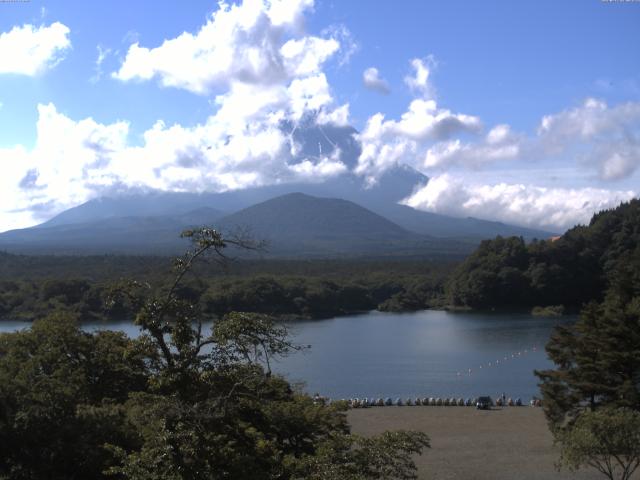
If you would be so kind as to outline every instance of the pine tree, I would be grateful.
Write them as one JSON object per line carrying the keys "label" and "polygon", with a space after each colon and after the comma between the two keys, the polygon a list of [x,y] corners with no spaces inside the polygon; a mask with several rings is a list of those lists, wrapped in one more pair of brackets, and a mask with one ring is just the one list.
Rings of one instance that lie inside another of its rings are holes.
{"label": "pine tree", "polygon": [[640,411],[640,298],[631,296],[614,287],[602,304],[589,304],[582,312],[580,319],[574,326],[557,328],[546,348],[548,355],[557,364],[557,369],[535,372],[540,378],[546,416],[554,431],[573,421],[584,409],[595,410],[602,406],[625,407]]}

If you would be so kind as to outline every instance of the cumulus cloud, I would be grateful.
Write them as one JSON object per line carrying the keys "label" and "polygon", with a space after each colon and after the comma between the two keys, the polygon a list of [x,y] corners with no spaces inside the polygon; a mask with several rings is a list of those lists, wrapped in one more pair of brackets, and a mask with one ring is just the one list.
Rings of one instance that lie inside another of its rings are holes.
{"label": "cumulus cloud", "polygon": [[627,102],[611,107],[601,100],[589,98],[580,106],[543,117],[538,128],[538,140],[541,152],[551,155],[567,154],[574,156],[583,163],[595,166],[602,180],[617,180],[628,177],[640,167],[640,102]]}
{"label": "cumulus cloud", "polygon": [[390,88],[387,81],[380,77],[378,69],[374,67],[371,67],[366,69],[363,73],[363,82],[365,87],[369,89],[386,95],[390,93]]}
{"label": "cumulus cloud", "polygon": [[[131,189],[154,189],[166,191],[221,191],[288,182],[320,182],[347,171],[338,148],[312,157],[301,155],[299,147],[284,128],[278,111],[246,108],[241,122],[231,107],[235,104],[234,94],[246,99],[246,92],[231,91],[223,100],[224,106],[204,123],[189,127],[159,121],[143,134],[143,144],[133,146],[129,140],[129,123],[124,121],[104,125],[90,118],[76,121],[59,112],[53,104],[38,105],[37,140],[30,151],[22,146],[0,150],[0,164],[3,170],[0,186],[4,210],[0,212],[0,225],[5,229],[23,227],[38,223],[63,210],[114,190]],[[334,124],[348,115],[348,105],[326,112],[324,121]],[[247,118],[257,118],[256,122],[248,122]]]}
{"label": "cumulus cloud", "polygon": [[66,52],[71,46],[69,35],[70,31],[68,27],[59,22],[55,22],[48,26],[43,25],[38,27],[28,24],[13,27],[9,32],[0,33],[0,74],[16,74],[33,76],[53,67],[63,59]]}
{"label": "cumulus cloud", "polygon": [[121,68],[112,75],[121,81],[158,79],[162,85],[185,89],[197,94],[209,94],[217,87],[238,82],[263,85],[278,83],[297,75],[315,74],[324,60],[335,53],[339,46],[338,40],[331,38],[325,39],[311,36],[285,41],[285,33],[300,31],[304,12],[313,7],[313,0],[254,0],[232,5],[223,2],[196,34],[185,32],[175,38],[164,41],[160,46],[153,48],[142,47],[137,42],[130,46]]}
{"label": "cumulus cloud", "polygon": [[[467,134],[480,134],[483,128],[481,120],[476,116],[460,113],[455,113],[439,106],[434,96],[434,90],[429,78],[431,69],[435,64],[434,58],[430,56],[425,59],[415,58],[410,63],[413,72],[404,79],[416,96],[409,104],[407,111],[402,114],[398,120],[386,119],[383,113],[376,113],[369,118],[364,129],[357,137],[363,147],[355,172],[364,177],[369,185],[375,184],[380,176],[387,170],[399,164],[407,164],[419,170],[423,170],[442,163],[450,156],[463,156],[452,152],[463,149],[456,136]],[[506,143],[505,139],[500,138],[500,131],[490,132],[489,140],[496,138],[496,143]]]}
{"label": "cumulus cloud", "polygon": [[431,83],[429,78],[432,70],[436,63],[434,57],[430,55],[424,59],[415,58],[411,61],[411,65],[414,71],[412,75],[407,75],[404,80],[407,85],[413,90],[425,97],[432,97],[434,96],[432,83]]}
{"label": "cumulus cloud", "polygon": [[419,188],[409,197],[402,202],[417,209],[455,216],[464,217],[471,216],[557,231],[563,231],[577,224],[587,224],[594,213],[600,210],[617,206],[620,202],[627,201],[637,196],[639,192],[629,191],[616,191],[593,188],[548,188],[531,185],[501,183],[490,185],[476,185],[466,184],[448,174],[431,178],[427,184]]}
{"label": "cumulus cloud", "polygon": [[[53,104],[40,105],[36,145],[30,150],[20,147],[2,152],[2,159],[19,156],[15,174],[6,177],[13,200],[5,205],[19,205],[8,218],[8,209],[2,215],[2,225],[27,225],[113,189],[141,188],[171,191],[220,191],[287,182],[318,182],[347,171],[338,147],[311,157],[305,154],[292,133],[297,127],[318,128],[322,125],[345,126],[349,124],[349,104],[336,104],[323,68],[326,62],[354,46],[341,44],[348,36],[343,28],[330,30],[326,37],[306,35],[303,28],[303,14],[314,6],[312,0],[248,0],[241,4],[222,4],[196,33],[186,32],[152,49],[132,44],[120,69],[112,75],[122,81],[141,81],[157,79],[162,85],[185,89],[195,94],[213,95],[213,111],[203,123],[189,126],[168,125],[160,119],[143,134],[141,145],[128,140],[129,124],[124,121],[104,125],[92,119],[74,120],[60,113]],[[98,47],[97,69],[101,67],[109,51]]]}
{"label": "cumulus cloud", "polygon": [[525,141],[524,137],[513,133],[508,125],[502,123],[492,128],[480,142],[475,143],[463,142],[459,139],[451,140],[437,143],[427,150],[422,166],[426,168],[446,168],[456,165],[476,168],[492,162],[516,159],[521,155]]}
{"label": "cumulus cloud", "polygon": [[577,107],[546,115],[542,118],[535,134],[529,135],[512,131],[508,124],[495,125],[484,137],[464,140],[458,137],[435,143],[428,148],[421,161],[416,161],[417,168],[446,170],[455,166],[478,168],[500,161],[551,162],[556,160],[568,164],[574,164],[576,168],[592,168],[601,180],[612,181],[628,178],[640,168],[640,102],[629,102],[610,107],[603,101],[590,98]]}
{"label": "cumulus cloud", "polygon": [[419,169],[426,167],[429,150],[440,142],[444,142],[456,135],[465,133],[478,134],[482,129],[482,123],[478,117],[461,113],[454,113],[447,109],[439,107],[435,99],[430,98],[432,91],[428,79],[428,67],[424,60],[414,59],[411,63],[415,71],[413,76],[406,77],[408,82],[420,95],[411,101],[406,112],[402,114],[399,120],[386,120],[384,114],[378,112],[369,118],[364,129],[357,137],[363,147],[355,172],[365,177],[368,184],[374,184],[385,171],[400,163],[404,163]]}

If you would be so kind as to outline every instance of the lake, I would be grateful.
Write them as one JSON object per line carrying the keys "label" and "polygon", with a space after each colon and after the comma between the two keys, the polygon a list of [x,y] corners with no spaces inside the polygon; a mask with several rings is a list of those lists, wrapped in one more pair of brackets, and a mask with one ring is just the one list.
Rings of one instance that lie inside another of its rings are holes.
{"label": "lake", "polygon": [[[306,391],[335,398],[368,397],[473,397],[482,395],[520,397],[525,401],[539,394],[533,370],[551,367],[552,363],[547,359],[544,347],[555,325],[571,323],[575,318],[550,319],[521,314],[456,313],[430,310],[411,313],[393,313],[373,312],[324,320],[302,321],[288,324],[295,342],[312,348],[277,361],[272,367],[294,382],[306,381]],[[109,328],[124,331],[134,337],[140,332],[130,321],[84,324],[87,331]],[[28,322],[2,321],[0,331],[12,331],[29,326]]]}

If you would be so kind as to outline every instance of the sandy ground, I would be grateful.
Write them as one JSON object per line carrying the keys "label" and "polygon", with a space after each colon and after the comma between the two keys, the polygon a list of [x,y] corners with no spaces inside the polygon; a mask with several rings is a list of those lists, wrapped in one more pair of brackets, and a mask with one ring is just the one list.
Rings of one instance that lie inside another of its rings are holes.
{"label": "sandy ground", "polygon": [[[564,470],[558,472],[554,465],[559,456],[547,427],[543,412],[540,408],[524,407],[495,408],[489,411],[481,411],[471,407],[434,407],[424,406],[396,407],[390,406],[350,410],[348,417],[354,433],[370,435],[393,429],[419,430],[428,434],[431,439],[431,449],[416,459],[420,479],[512,480],[555,479],[601,479],[606,478],[594,470],[586,470],[574,473]],[[636,471],[635,479],[640,479]]]}

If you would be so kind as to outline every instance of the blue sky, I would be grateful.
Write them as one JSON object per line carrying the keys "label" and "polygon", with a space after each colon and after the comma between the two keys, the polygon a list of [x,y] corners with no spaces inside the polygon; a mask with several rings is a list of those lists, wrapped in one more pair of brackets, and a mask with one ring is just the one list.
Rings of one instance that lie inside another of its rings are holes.
{"label": "blue sky", "polygon": [[[0,3],[0,156],[4,174],[0,230],[35,224],[62,210],[116,189],[145,187],[167,190],[223,190],[287,181],[321,181],[348,173],[359,175],[369,185],[396,163],[407,163],[434,179],[427,186],[418,186],[408,205],[451,215],[471,215],[534,226],[559,229],[588,219],[592,212],[637,195],[640,190],[640,2],[567,1],[441,2],[419,1],[392,2],[305,0],[253,0],[220,7],[214,2],[137,1]],[[296,159],[296,148],[277,128],[278,120],[298,121],[311,115],[320,124],[354,125],[360,132],[363,154],[355,171],[347,173],[338,152],[324,158]]]}

